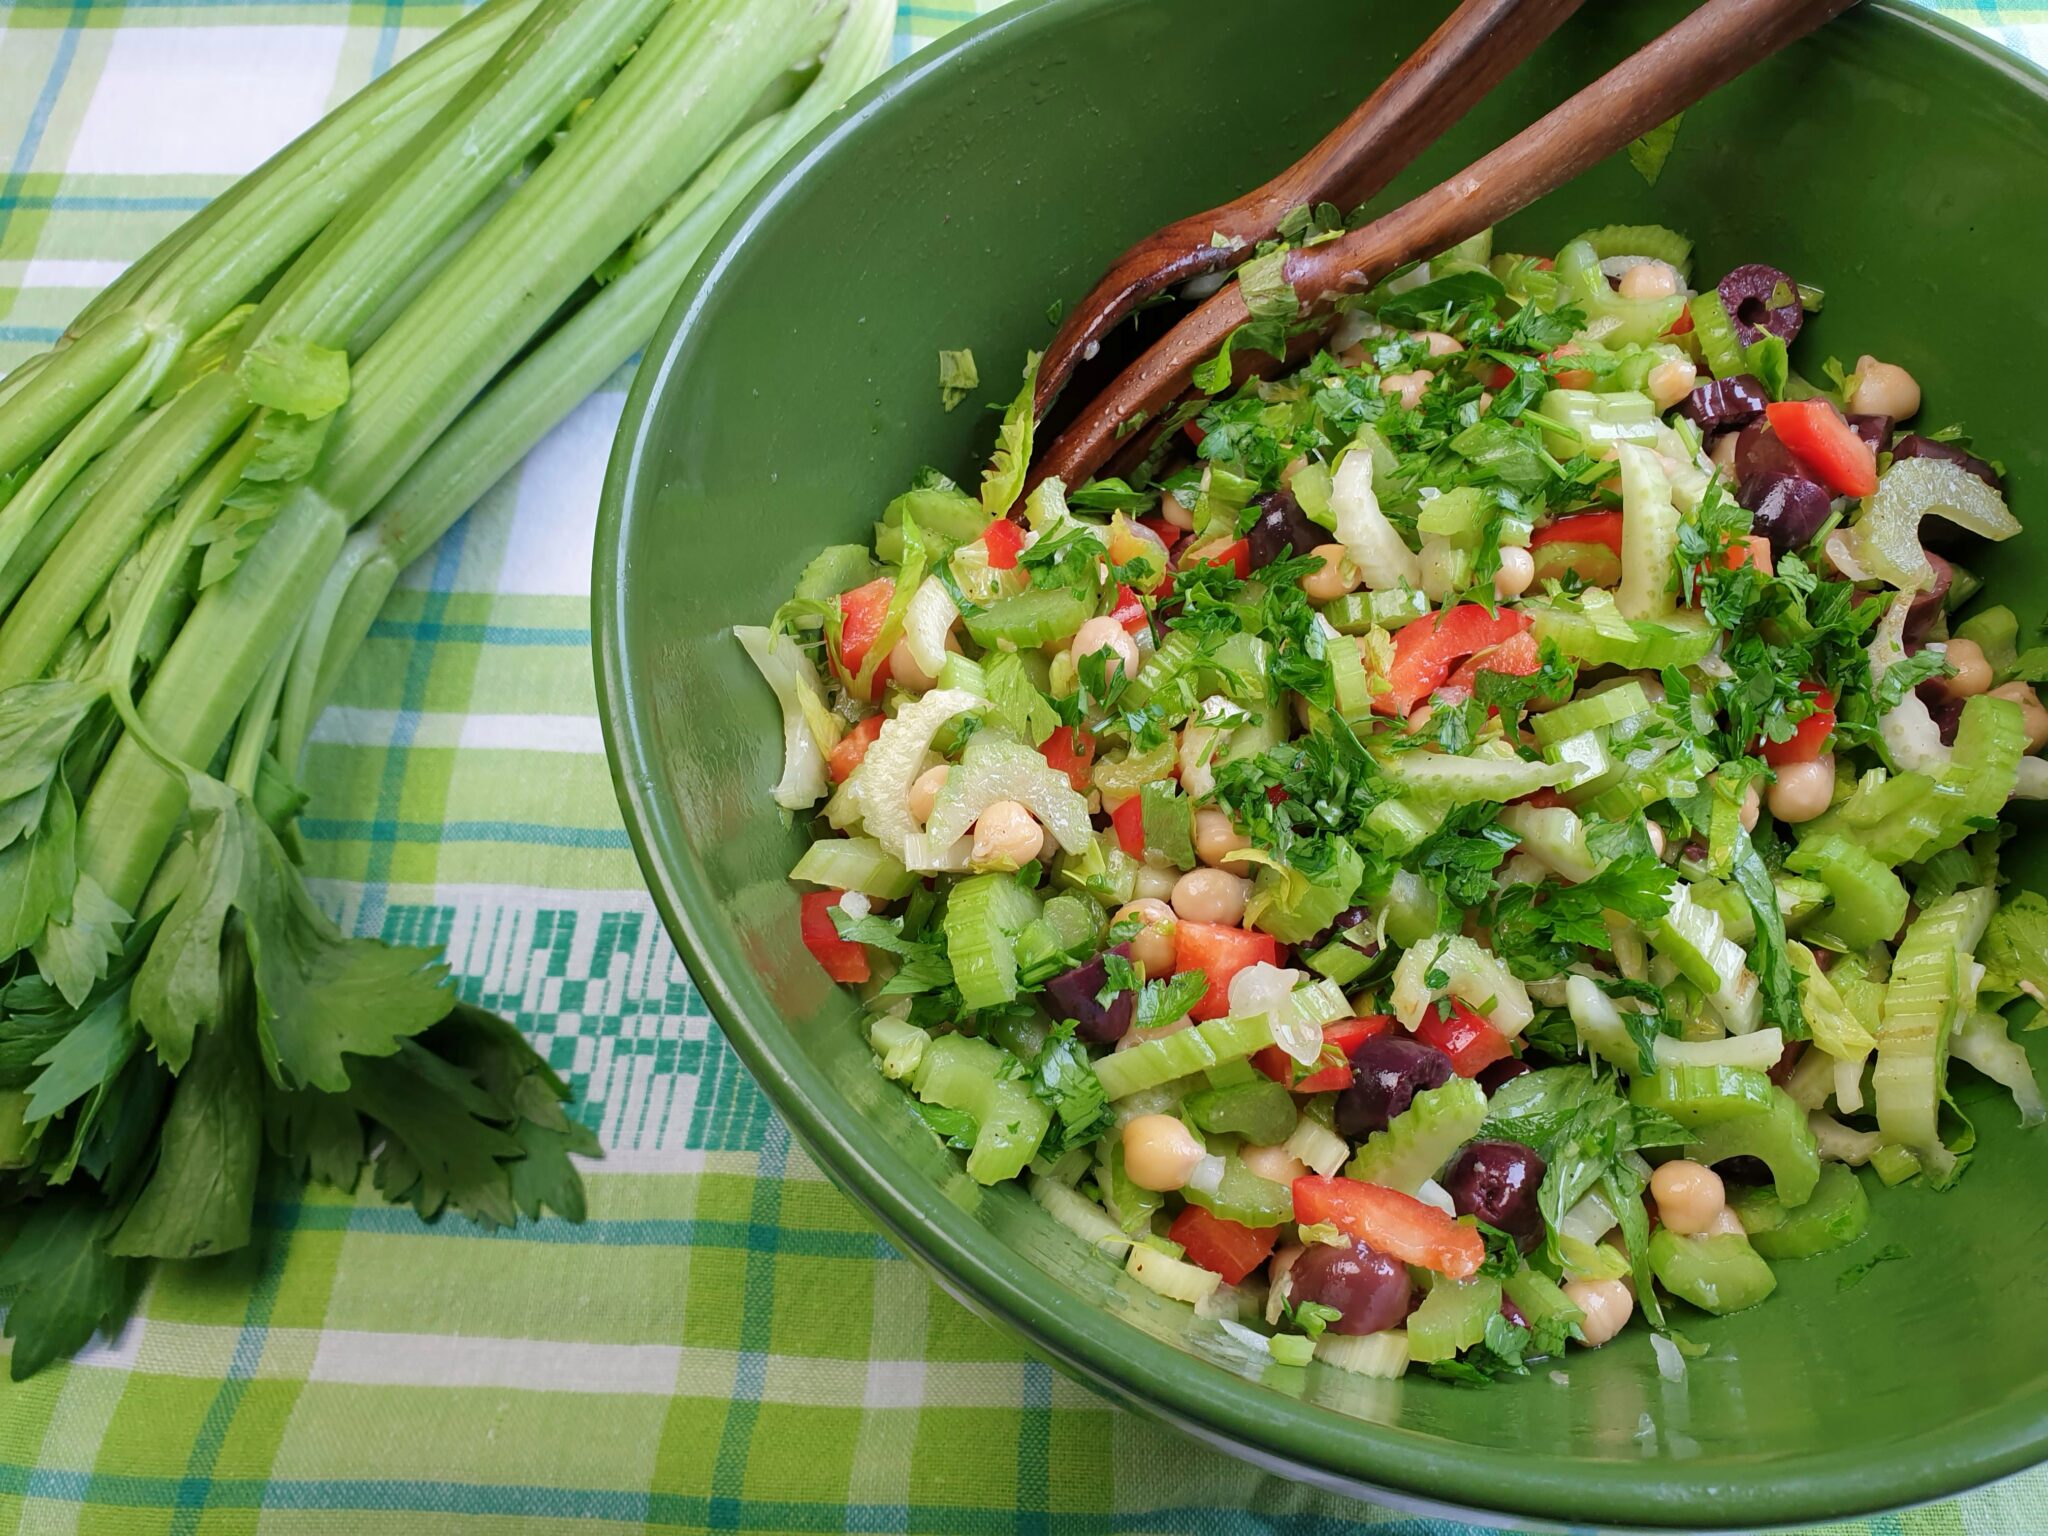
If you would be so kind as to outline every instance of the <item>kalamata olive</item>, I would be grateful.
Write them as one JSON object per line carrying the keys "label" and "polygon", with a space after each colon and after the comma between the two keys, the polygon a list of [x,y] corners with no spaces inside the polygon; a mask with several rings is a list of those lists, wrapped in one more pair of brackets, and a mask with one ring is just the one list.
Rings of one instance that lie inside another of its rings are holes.
{"label": "kalamata olive", "polygon": [[1510,1056],[1494,1063],[1482,1070],[1478,1075],[1476,1081],[1489,1096],[1498,1091],[1505,1083],[1533,1070],[1524,1059]]}
{"label": "kalamata olive", "polygon": [[1680,414],[1697,425],[1703,433],[1746,427],[1763,416],[1769,397],[1761,381],[1751,375],[1742,374],[1723,379],[1708,379],[1698,383],[1676,408]]}
{"label": "kalamata olive", "polygon": [[1335,1129],[1352,1140],[1386,1128],[1393,1118],[1406,1110],[1418,1092],[1440,1087],[1455,1074],[1449,1055],[1422,1042],[1385,1034],[1361,1041],[1349,1055],[1355,1076],[1352,1085],[1341,1092],[1334,1107]]}
{"label": "kalamata olive", "polygon": [[1526,1328],[1528,1324],[1526,1316],[1512,1299],[1503,1296],[1500,1308],[1501,1315],[1516,1326]]}
{"label": "kalamata olive", "polygon": [[1442,1180],[1459,1214],[1472,1216],[1513,1236],[1524,1253],[1532,1249],[1542,1234],[1542,1218],[1536,1195],[1547,1169],[1541,1156],[1525,1144],[1506,1140],[1474,1141],[1457,1156]]}
{"label": "kalamata olive", "polygon": [[1738,487],[1738,501],[1753,513],[1752,530],[1768,539],[1775,557],[1805,546],[1826,521],[1831,512],[1832,497],[1825,487],[1808,478],[1775,470],[1764,470],[1743,478]]}
{"label": "kalamata olive", "polygon": [[1934,580],[1931,586],[1916,593],[1910,604],[1904,630],[1904,638],[1909,645],[1916,646],[1923,641],[1936,618],[1943,610],[1946,598],[1953,581],[1954,568],[1946,558],[1931,551],[1924,551],[1934,574]]}
{"label": "kalamata olive", "polygon": [[1712,1166],[1727,1184],[1752,1186],[1773,1183],[1775,1176],[1767,1163],[1756,1157],[1748,1155],[1740,1155],[1719,1161]]}
{"label": "kalamata olive", "polygon": [[1348,1247],[1311,1242],[1289,1271],[1291,1295],[1295,1305],[1308,1300],[1338,1310],[1341,1318],[1328,1324],[1329,1332],[1346,1335],[1370,1334],[1399,1325],[1408,1315],[1412,1287],[1406,1265],[1356,1240]]}
{"label": "kalamata olive", "polygon": [[1719,282],[1718,293],[1731,318],[1739,341],[1747,347],[1767,332],[1778,336],[1789,345],[1797,337],[1805,319],[1795,283],[1788,275],[1765,264],[1748,264],[1732,270]]}
{"label": "kalamata olive", "polygon": [[2001,492],[2004,488],[2002,479],[1992,465],[1953,444],[1918,434],[1910,434],[1890,447],[1895,460],[1919,457],[1939,459],[1956,464]]}
{"label": "kalamata olive", "polygon": [[1289,490],[1279,489],[1256,498],[1260,512],[1248,535],[1250,562],[1254,568],[1261,568],[1281,558],[1290,548],[1293,556],[1303,556],[1319,546],[1333,541],[1334,535],[1312,522]]}
{"label": "kalamata olive", "polygon": [[[1302,954],[1311,954],[1328,944],[1340,934],[1372,921],[1372,913],[1366,907],[1354,906],[1343,911],[1325,928],[1299,947]],[[1354,936],[1353,942],[1358,944],[1364,954],[1377,953],[1377,945],[1362,936]]]}
{"label": "kalamata olive", "polygon": [[1893,426],[1893,419],[1885,415],[1865,413],[1849,414],[1846,419],[1851,429],[1875,453],[1882,452],[1886,449]]}
{"label": "kalamata olive", "polygon": [[1738,483],[1767,472],[1775,472],[1798,477],[1813,478],[1810,472],[1766,421],[1758,421],[1740,430],[1736,440],[1734,471]]}
{"label": "kalamata olive", "polygon": [[[1112,1044],[1123,1037],[1133,1021],[1137,994],[1128,990],[1118,993],[1106,1008],[1096,1000],[1107,979],[1104,955],[1099,956],[1046,982],[1045,990],[1056,1019],[1074,1019],[1079,1037],[1097,1044]],[[1129,959],[1132,945],[1122,944],[1108,951]]]}
{"label": "kalamata olive", "polygon": [[1785,1043],[1778,1061],[1768,1072],[1771,1081],[1781,1087],[1788,1081],[1805,1049],[1805,1042],[1794,1040]]}

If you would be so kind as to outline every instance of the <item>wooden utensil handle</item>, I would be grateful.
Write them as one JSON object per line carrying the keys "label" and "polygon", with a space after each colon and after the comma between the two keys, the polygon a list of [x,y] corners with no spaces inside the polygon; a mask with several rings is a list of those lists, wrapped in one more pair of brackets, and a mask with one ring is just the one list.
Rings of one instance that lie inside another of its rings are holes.
{"label": "wooden utensil handle", "polygon": [[[1474,165],[1373,223],[1337,239],[1290,253],[1284,269],[1306,313],[1325,311],[1339,296],[1365,291],[1397,266],[1449,247],[1518,212],[1756,64],[1850,7],[1856,0],[1708,0],[1699,10]],[[1199,306],[1134,363],[1047,449],[1032,471],[1032,482],[1056,475],[1072,486],[1088,476],[1112,452],[1120,423],[1161,411],[1189,387],[1194,366],[1218,351],[1227,337],[1250,317],[1237,284],[1230,284]]]}
{"label": "wooden utensil handle", "polygon": [[[1034,400],[1041,415],[1081,358],[1145,300],[1183,281],[1234,265],[1248,248],[1273,236],[1283,216],[1294,208],[1329,200],[1348,210],[1379,192],[1534,50],[1584,0],[1464,0],[1463,4],[1356,109],[1309,152],[1267,183],[1230,203],[1171,223],[1126,250],[1068,316],[1042,359]],[[1211,237],[1220,233],[1238,244],[1218,247]]]}

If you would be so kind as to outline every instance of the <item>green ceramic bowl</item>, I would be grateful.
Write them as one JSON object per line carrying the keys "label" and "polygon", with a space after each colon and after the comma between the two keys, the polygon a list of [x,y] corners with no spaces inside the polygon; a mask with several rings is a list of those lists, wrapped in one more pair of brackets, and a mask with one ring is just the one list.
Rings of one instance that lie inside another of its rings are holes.
{"label": "green ceramic bowl", "polygon": [[[1034,0],[968,27],[889,76],[770,177],[689,282],[640,369],[610,470],[596,556],[596,645],[608,743],[630,830],[657,902],[730,1040],[820,1164],[952,1293],[1114,1397],[1264,1467],[1345,1491],[1505,1518],[1644,1527],[1731,1527],[1834,1518],[1946,1495],[2048,1456],[2047,1133],[2020,1135],[2009,1100],[1971,1090],[1981,1154],[1956,1191],[1880,1191],[1871,1236],[1845,1254],[1779,1266],[1779,1294],[1750,1313],[1683,1324],[1709,1350],[1677,1384],[1660,1379],[1646,1333],[1484,1392],[1254,1364],[1220,1329],[1132,1284],[1012,1189],[978,1189],[873,1067],[850,1004],[800,949],[789,869],[805,838],[767,800],[781,754],[776,707],[726,630],[766,619],[819,545],[863,538],[881,506],[926,462],[970,476],[993,435],[985,410],[939,411],[935,352],[971,344],[995,398],[1027,349],[1046,342],[1048,303],[1078,298],[1110,255],[1171,216],[1220,202],[1299,154],[1426,34],[1448,0]],[[1513,222],[1506,246],[1549,249],[1589,224],[1661,221],[1694,235],[1702,271],[1763,259],[1827,290],[1799,348],[1807,366],[1867,350],[1908,363],[1926,387],[1925,425],[1965,421],[2007,466],[2020,515],[2048,521],[2048,453],[2037,362],[2048,350],[2039,250],[2048,225],[2048,85],[2010,55],[1910,8],[1870,3],[1693,111],[1657,186],[1609,163]],[[1676,3],[1595,4],[1394,188],[1411,195],[1502,139],[1681,13]],[[2041,534],[1985,563],[1992,594],[2038,614],[2048,551]],[[1911,1250],[1844,1292],[1841,1272],[1888,1243]],[[2037,838],[2011,864],[2030,883],[2047,874]]]}

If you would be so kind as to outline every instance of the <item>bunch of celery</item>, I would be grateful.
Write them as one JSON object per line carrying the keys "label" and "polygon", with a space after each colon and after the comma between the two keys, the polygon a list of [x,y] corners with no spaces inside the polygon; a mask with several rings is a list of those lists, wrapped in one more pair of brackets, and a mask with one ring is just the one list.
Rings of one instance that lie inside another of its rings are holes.
{"label": "bunch of celery", "polygon": [[596,1144],[563,1110],[566,1088],[509,1025],[457,1002],[433,953],[344,937],[308,895],[294,857],[295,768],[309,729],[398,574],[549,428],[638,349],[713,232],[764,171],[886,61],[890,0],[491,0],[218,199],[94,299],[59,346],[0,379],[0,1291],[19,1378],[124,1317],[150,1261],[220,1253],[248,1242],[262,1163],[352,1188],[367,1162],[387,1197],[492,1223],[583,1206],[571,1155]]}

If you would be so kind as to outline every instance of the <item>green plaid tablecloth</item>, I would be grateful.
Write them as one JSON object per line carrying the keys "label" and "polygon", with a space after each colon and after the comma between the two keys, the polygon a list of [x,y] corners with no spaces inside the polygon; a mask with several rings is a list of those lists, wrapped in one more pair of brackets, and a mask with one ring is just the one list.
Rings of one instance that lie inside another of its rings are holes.
{"label": "green plaid tablecloth", "polygon": [[[305,837],[326,898],[363,932],[446,945],[466,996],[516,1018],[567,1077],[611,1153],[590,1175],[591,1219],[494,1235],[327,1193],[275,1192],[252,1250],[164,1276],[134,1324],[72,1365],[0,1391],[0,1521],[31,1532],[417,1531],[619,1529],[991,1532],[1454,1532],[1453,1523],[1406,1518],[1276,1481],[1102,1403],[933,1290],[811,1166],[727,1048],[654,914],[623,834],[602,754],[589,657],[588,580],[598,491],[624,378],[580,410],[408,575],[314,741]],[[88,295],[229,182],[461,10],[425,0],[17,0],[0,4],[0,371],[51,341]],[[2048,1530],[2048,1472],[1945,1505],[1841,1528],[1888,1536],[2018,1536]],[[2048,7],[1977,3],[1944,7],[2021,49],[2048,58]],[[973,6],[902,4],[898,57],[975,14]]]}

